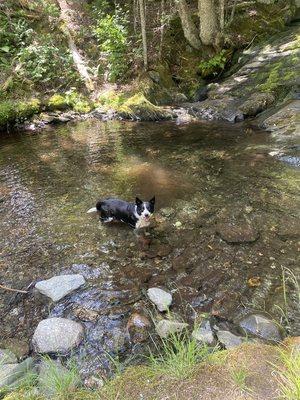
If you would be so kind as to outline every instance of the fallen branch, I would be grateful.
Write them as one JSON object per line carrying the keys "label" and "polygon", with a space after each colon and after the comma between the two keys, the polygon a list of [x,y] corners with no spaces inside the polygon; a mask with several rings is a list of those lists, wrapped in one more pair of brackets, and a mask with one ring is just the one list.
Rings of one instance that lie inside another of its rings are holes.
{"label": "fallen branch", "polygon": [[27,291],[16,289],[10,288],[3,285],[0,285],[0,289],[1,289],[14,292],[22,293],[26,294],[29,292]]}

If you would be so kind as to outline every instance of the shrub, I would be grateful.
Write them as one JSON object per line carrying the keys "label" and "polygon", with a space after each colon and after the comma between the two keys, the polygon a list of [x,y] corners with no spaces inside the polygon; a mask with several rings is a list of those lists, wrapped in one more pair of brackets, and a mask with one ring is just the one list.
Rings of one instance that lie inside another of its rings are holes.
{"label": "shrub", "polygon": [[202,61],[199,65],[199,71],[202,77],[204,78],[213,77],[219,75],[224,69],[230,57],[231,53],[227,50],[223,50],[217,54],[213,57],[206,61]]}

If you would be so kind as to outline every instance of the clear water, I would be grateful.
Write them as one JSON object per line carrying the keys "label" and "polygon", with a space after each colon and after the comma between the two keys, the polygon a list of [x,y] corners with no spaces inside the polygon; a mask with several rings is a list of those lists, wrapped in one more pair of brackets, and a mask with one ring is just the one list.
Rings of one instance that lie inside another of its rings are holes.
{"label": "clear water", "polygon": [[[113,351],[119,339],[127,352],[130,346],[123,337],[128,317],[133,309],[150,308],[144,294],[148,286],[161,286],[172,290],[174,297],[173,310],[191,321],[195,313],[208,312],[231,321],[251,309],[264,310],[284,322],[275,304],[285,309],[282,286],[282,268],[289,268],[299,277],[299,228],[299,170],[268,155],[277,146],[269,133],[252,130],[248,125],[232,125],[203,122],[177,126],[173,122],[156,123],[102,122],[92,120],[48,129],[38,134],[26,133],[0,138],[0,284],[17,289],[25,289],[36,281],[66,272],[81,272],[87,279],[87,286],[54,306],[49,306],[46,300],[31,290],[27,297],[0,289],[1,338],[30,338],[39,320],[51,314],[76,318],[74,311],[82,308],[99,312],[98,322],[85,322],[88,352],[101,356],[106,348]],[[130,228],[124,225],[101,225],[95,216],[90,216],[85,213],[100,197],[115,196],[131,201],[137,196],[147,200],[154,195],[157,199],[156,215],[148,236],[136,236]],[[251,224],[259,233],[259,239],[253,243],[227,244],[216,231],[219,224],[228,223]],[[300,334],[299,311],[295,286],[288,283],[289,302],[287,310],[292,334]],[[247,280],[259,276],[259,286],[251,287]]]}

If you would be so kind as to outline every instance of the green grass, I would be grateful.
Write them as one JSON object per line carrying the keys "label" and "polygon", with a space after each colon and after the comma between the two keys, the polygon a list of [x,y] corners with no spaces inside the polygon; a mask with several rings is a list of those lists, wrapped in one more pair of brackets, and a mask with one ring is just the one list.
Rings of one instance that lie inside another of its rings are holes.
{"label": "green grass", "polygon": [[249,390],[246,384],[246,379],[248,376],[249,375],[247,370],[243,367],[239,367],[241,368],[237,368],[232,371],[231,372],[231,377],[238,388],[243,392],[245,392],[249,391]]}
{"label": "green grass", "polygon": [[64,368],[59,365],[54,361],[48,357],[44,357],[43,360],[45,371],[42,375],[39,376],[39,387],[42,392],[46,394],[49,398],[60,399],[73,399],[74,392],[81,382],[78,370],[74,361],[72,360],[68,365],[68,369]]}
{"label": "green grass", "polygon": [[161,339],[161,347],[156,345],[156,353],[150,352],[150,355],[148,359],[150,369],[153,374],[161,374],[184,379],[192,375],[195,367],[198,363],[205,360],[210,356],[212,351],[205,345],[200,345],[194,338],[190,338],[187,334],[179,335],[174,334],[165,339]]}
{"label": "green grass", "polygon": [[300,354],[299,350],[291,353],[282,350],[280,353],[280,359],[283,363],[283,367],[277,367],[278,377],[278,381],[281,394],[281,399],[288,400],[295,400],[300,399]]}

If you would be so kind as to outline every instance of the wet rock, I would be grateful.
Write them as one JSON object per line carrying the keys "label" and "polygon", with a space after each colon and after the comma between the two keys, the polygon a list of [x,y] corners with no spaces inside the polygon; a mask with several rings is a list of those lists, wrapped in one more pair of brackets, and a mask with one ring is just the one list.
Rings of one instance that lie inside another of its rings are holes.
{"label": "wet rock", "polygon": [[269,107],[275,102],[275,98],[273,94],[269,93],[253,93],[239,108],[239,109],[246,117],[255,116]]}
{"label": "wet rock", "polygon": [[238,346],[243,343],[243,338],[239,336],[237,336],[228,331],[223,330],[219,330],[216,334],[219,342],[227,349],[229,349]]}
{"label": "wet rock", "polygon": [[88,388],[89,389],[93,390],[102,388],[104,385],[104,380],[100,377],[93,376],[86,378],[84,381],[84,386]]}
{"label": "wet rock", "polygon": [[0,349],[0,366],[7,364],[14,364],[18,362],[17,358],[14,353],[7,349]]}
{"label": "wet rock", "polygon": [[95,311],[81,307],[79,307],[75,309],[74,308],[73,313],[76,317],[82,321],[91,322],[92,322],[96,321],[99,317],[99,313]]}
{"label": "wet rock", "polygon": [[33,372],[33,358],[28,358],[21,363],[17,364],[10,364],[0,365],[0,388],[8,388],[6,387],[12,388],[18,385],[21,381],[21,380],[25,378],[28,373]]}
{"label": "wet rock", "polygon": [[268,341],[278,342],[281,341],[282,337],[281,333],[276,323],[270,320],[264,316],[259,314],[250,314],[243,318],[237,324],[247,333]]}
{"label": "wet rock", "polygon": [[83,276],[79,274],[75,274],[73,275],[65,275],[55,276],[47,280],[41,281],[36,284],[35,287],[39,292],[49,297],[54,301],[58,301],[84,284],[85,280]]}
{"label": "wet rock", "polygon": [[197,328],[196,327],[192,333],[193,338],[194,338],[199,341],[208,345],[212,345],[214,342],[214,337],[210,324],[209,320],[203,320]]}
{"label": "wet rock", "polygon": [[300,221],[297,219],[290,219],[280,225],[277,231],[277,235],[282,239],[285,240],[294,239],[298,239],[300,236]]}
{"label": "wet rock", "polygon": [[160,320],[155,327],[157,333],[161,338],[165,338],[169,336],[171,334],[178,333],[182,331],[189,326],[188,325],[187,323],[182,323],[177,321],[165,320]]}
{"label": "wet rock", "polygon": [[167,311],[172,302],[172,295],[169,293],[159,288],[150,288],[147,290],[147,294],[150,300],[155,304],[159,311]]}
{"label": "wet rock", "polygon": [[245,222],[246,223],[227,222],[229,223],[220,223],[217,227],[216,231],[221,237],[224,240],[228,243],[232,243],[236,244],[243,243],[248,243],[256,241],[258,239],[259,235],[258,231],[254,229],[251,225]]}
{"label": "wet rock", "polygon": [[40,353],[66,353],[73,348],[78,346],[82,339],[84,331],[82,325],[74,321],[63,318],[49,318],[41,321],[38,325],[33,335],[32,344],[35,352]]}
{"label": "wet rock", "polygon": [[133,313],[130,317],[127,324],[127,329],[129,333],[131,341],[136,344],[137,343],[144,342],[149,336],[149,328],[151,327],[151,323],[147,317],[138,313]]}
{"label": "wet rock", "polygon": [[18,358],[24,358],[29,352],[29,345],[27,341],[22,339],[10,338],[1,342],[1,346],[9,350]]}

